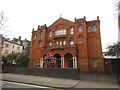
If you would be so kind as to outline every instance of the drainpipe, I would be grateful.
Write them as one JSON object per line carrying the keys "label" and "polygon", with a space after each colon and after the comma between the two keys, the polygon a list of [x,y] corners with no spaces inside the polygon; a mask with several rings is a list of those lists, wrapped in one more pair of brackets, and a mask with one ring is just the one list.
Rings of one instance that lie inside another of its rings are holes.
{"label": "drainpipe", "polygon": [[79,56],[78,51],[79,53],[78,46],[76,44],[76,50],[77,62],[77,71],[79,78],[78,76],[78,80],[80,80],[80,71],[79,60]]}

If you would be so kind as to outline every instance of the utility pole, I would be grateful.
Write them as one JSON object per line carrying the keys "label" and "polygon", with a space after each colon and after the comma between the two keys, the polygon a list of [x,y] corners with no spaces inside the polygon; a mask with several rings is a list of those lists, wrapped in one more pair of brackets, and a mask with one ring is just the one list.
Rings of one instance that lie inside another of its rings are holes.
{"label": "utility pole", "polygon": [[120,0],[118,3],[118,43],[120,43]]}
{"label": "utility pole", "polygon": [[1,34],[0,37],[0,61],[1,59],[2,54],[3,42],[3,38]]}
{"label": "utility pole", "polygon": [[[118,43],[117,47],[118,45],[118,50],[119,50],[120,46],[119,48],[120,40],[120,1],[118,1]],[[118,53],[117,58],[120,58],[120,54],[119,55]],[[118,51],[118,52],[119,52],[119,51]]]}
{"label": "utility pole", "polygon": [[117,81],[120,86],[120,73],[119,68],[120,70],[119,64],[120,66],[120,52],[119,54],[120,46],[120,0],[118,2],[118,39],[117,52],[117,67],[116,65],[117,69],[116,67],[117,73]]}

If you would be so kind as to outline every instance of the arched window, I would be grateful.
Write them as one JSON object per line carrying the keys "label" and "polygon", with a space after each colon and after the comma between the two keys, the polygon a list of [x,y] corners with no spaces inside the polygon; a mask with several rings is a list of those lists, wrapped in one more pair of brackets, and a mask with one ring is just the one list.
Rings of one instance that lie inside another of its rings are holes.
{"label": "arched window", "polygon": [[56,30],[55,33],[55,35],[65,35],[66,33],[66,29],[59,29],[61,30]]}
{"label": "arched window", "polygon": [[74,45],[74,40],[70,40],[70,45]]}
{"label": "arched window", "polygon": [[88,32],[89,32],[93,31],[91,30],[91,26],[88,26]]}
{"label": "arched window", "polygon": [[42,37],[42,33],[43,34],[41,30],[40,35],[40,37]]}
{"label": "arched window", "polygon": [[42,47],[42,40],[39,40],[39,47]]}
{"label": "arched window", "polygon": [[54,43],[58,45],[60,43],[58,41],[54,41],[56,42]]}
{"label": "arched window", "polygon": [[96,32],[96,25],[93,25],[92,27],[92,31],[95,32]]}
{"label": "arched window", "polygon": [[80,32],[82,32],[82,25],[79,25],[78,30]]}
{"label": "arched window", "polygon": [[63,35],[67,34],[66,33],[66,29],[63,29]]}
{"label": "arched window", "polygon": [[63,44],[64,45],[66,45],[66,41],[64,39]]}
{"label": "arched window", "polygon": [[97,67],[97,61],[95,60],[93,60],[93,67]]}
{"label": "arched window", "polygon": [[52,37],[52,31],[50,29],[49,36],[50,37]]}
{"label": "arched window", "polygon": [[62,41],[60,41],[60,46],[62,46]]}
{"label": "arched window", "polygon": [[36,39],[36,35],[34,35],[33,37],[34,41]]}
{"label": "arched window", "polygon": [[83,42],[83,38],[81,37],[79,37],[79,43],[82,43]]}
{"label": "arched window", "polygon": [[59,35],[59,33],[57,29],[55,32],[55,35]]}
{"label": "arched window", "polygon": [[52,46],[52,42],[50,40],[48,43],[49,48],[50,47]]}
{"label": "arched window", "polygon": [[70,34],[74,34],[74,28],[72,26],[70,29]]}

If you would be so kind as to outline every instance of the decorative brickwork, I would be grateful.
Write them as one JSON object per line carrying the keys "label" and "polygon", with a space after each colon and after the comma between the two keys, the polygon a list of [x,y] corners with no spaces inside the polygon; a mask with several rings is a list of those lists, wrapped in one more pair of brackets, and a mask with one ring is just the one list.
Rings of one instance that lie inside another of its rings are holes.
{"label": "decorative brickwork", "polygon": [[100,33],[100,21],[98,16],[97,19],[98,20],[90,21],[86,21],[86,17],[78,19],[75,18],[75,22],[70,21],[60,17],[57,21],[54,22],[51,26],[47,27],[46,25],[42,26],[38,26],[38,28],[35,32],[33,28],[31,40],[31,51],[30,56],[31,60],[29,64],[30,67],[39,67],[43,68],[44,67],[43,63],[43,59],[46,54],[50,53],[55,57],[57,58],[57,68],[77,68],[79,67],[81,71],[104,71],[104,66],[102,54],[101,40]]}

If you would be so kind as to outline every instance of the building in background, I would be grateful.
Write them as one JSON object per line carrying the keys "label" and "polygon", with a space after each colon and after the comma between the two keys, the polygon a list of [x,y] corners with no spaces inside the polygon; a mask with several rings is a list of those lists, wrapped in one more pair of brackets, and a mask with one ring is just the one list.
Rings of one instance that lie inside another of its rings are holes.
{"label": "building in background", "polygon": [[12,53],[22,53],[23,51],[23,46],[21,45],[8,40],[4,40],[3,46],[2,55],[8,55]]}
{"label": "building in background", "polygon": [[21,41],[21,36],[18,37],[20,38],[13,38],[12,42],[19,44],[23,46],[23,52],[29,54],[30,52],[30,41],[26,39],[22,40]]}
{"label": "building in background", "polygon": [[30,50],[30,41],[25,39],[26,40],[21,40],[21,36],[17,39],[18,38],[13,38],[15,39],[11,40],[8,38],[9,39],[3,38],[2,41],[3,39],[2,48],[2,55],[7,55],[11,53],[23,53],[23,52],[28,54],[29,56]]}
{"label": "building in background", "polygon": [[30,41],[26,39],[24,40],[22,40],[23,50],[24,53],[30,54]]}
{"label": "building in background", "polygon": [[54,22],[51,26],[47,27],[46,25],[42,26],[39,26],[38,24],[38,28],[35,32],[33,28],[31,40],[31,48],[30,55],[31,59],[29,67],[38,67],[43,68],[44,66],[44,65],[43,61],[45,56],[50,53],[58,60],[56,60],[57,64],[57,68],[80,68],[81,71],[100,71],[104,72],[104,63],[102,53],[101,41],[100,32],[100,21],[98,16],[97,19],[97,20],[90,21],[86,21],[86,17],[78,19],[75,18],[75,21],[70,21],[60,17],[57,21]]}
{"label": "building in background", "polygon": [[120,58],[116,55],[111,55],[107,53],[109,52],[103,52],[104,64],[105,68],[105,72],[108,73],[116,73],[116,74],[120,73]]}

